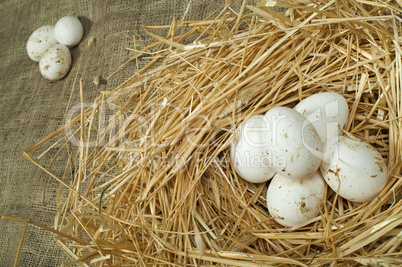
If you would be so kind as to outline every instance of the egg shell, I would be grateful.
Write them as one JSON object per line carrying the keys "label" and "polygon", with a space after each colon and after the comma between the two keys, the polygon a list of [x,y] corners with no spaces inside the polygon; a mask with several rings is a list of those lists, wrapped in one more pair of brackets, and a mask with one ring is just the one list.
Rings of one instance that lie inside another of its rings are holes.
{"label": "egg shell", "polygon": [[61,79],[67,74],[71,66],[71,55],[69,50],[66,46],[61,44],[57,44],[46,51],[41,58],[39,63],[39,67],[42,75],[47,79],[52,81]]}
{"label": "egg shell", "polygon": [[322,92],[309,96],[297,104],[294,109],[302,114],[313,124],[323,142],[336,136],[342,135],[342,131],[348,120],[349,113],[347,101],[342,95],[332,92]]}
{"label": "egg shell", "polygon": [[354,202],[363,202],[370,201],[376,197],[383,189],[387,185],[388,176],[387,167],[385,161],[377,150],[369,144],[358,139],[354,140],[344,136],[332,139],[328,142],[329,146],[325,154],[320,169],[325,180],[332,190],[339,193],[341,197]]}
{"label": "egg shell", "polygon": [[265,115],[270,126],[268,137],[269,142],[266,153],[268,154],[272,164],[271,167],[278,173],[292,179],[301,179],[313,175],[318,169],[321,163],[322,149],[322,144],[317,132],[308,120],[300,113],[290,108],[284,107],[274,107],[268,111]]}
{"label": "egg shell", "polygon": [[244,179],[253,183],[261,183],[270,179],[274,176],[275,172],[269,165],[267,155],[265,154],[267,142],[267,119],[262,115],[254,115],[245,121],[238,129],[237,134],[239,139],[231,145],[230,153],[231,157],[231,161],[237,173]]}
{"label": "egg shell", "polygon": [[80,20],[75,17],[71,16],[66,16],[62,18],[56,23],[54,32],[56,40],[61,44],[63,44],[69,47],[72,47],[76,45],[80,42],[82,38],[84,33],[84,29],[80,21]]}
{"label": "egg shell", "polygon": [[51,25],[46,25],[39,28],[32,33],[29,38],[27,42],[27,52],[29,56],[33,61],[38,62],[46,50],[53,46],[57,44],[57,41],[54,35],[54,29],[55,27]]}
{"label": "egg shell", "polygon": [[325,187],[325,182],[319,171],[318,171],[311,176],[300,180],[290,179],[281,175],[276,174],[269,184],[267,195],[267,205],[270,215],[273,216],[275,221],[284,226],[291,227],[297,226],[303,224],[319,215],[320,213],[320,208],[324,201]]}

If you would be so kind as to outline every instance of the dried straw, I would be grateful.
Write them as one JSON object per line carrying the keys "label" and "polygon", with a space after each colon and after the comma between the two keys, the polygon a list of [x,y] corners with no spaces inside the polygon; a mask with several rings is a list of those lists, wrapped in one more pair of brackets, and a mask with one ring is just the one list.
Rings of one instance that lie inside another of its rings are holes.
{"label": "dried straw", "polygon": [[[327,2],[319,0],[306,4],[295,4],[279,1],[264,1],[258,7],[245,4],[237,15],[226,5],[216,19],[201,21],[174,21],[171,25],[143,28],[159,41],[137,53],[153,58],[150,63],[113,91],[102,93],[89,108],[82,105],[80,115],[27,150],[23,154],[60,183],[57,200],[59,208],[54,227],[58,244],[72,260],[64,266],[135,266],[139,265],[194,266],[262,266],[283,264],[296,266],[341,265],[400,265],[402,242],[401,157],[402,139],[400,135],[402,107],[401,86],[401,21],[398,15],[401,10],[387,1],[335,0]],[[241,179],[234,170],[229,158],[229,148],[235,137],[234,129],[249,116],[264,113],[275,105],[292,107],[307,96],[322,91],[338,92],[347,99],[351,116],[344,133],[349,136],[361,138],[374,145],[388,162],[390,182],[378,197],[367,203],[353,203],[342,199],[328,188],[321,215],[305,224],[289,229],[278,225],[268,213],[265,200],[268,184],[250,184]],[[33,151],[55,139],[69,155],[63,177],[58,177],[30,156]],[[151,33],[154,28],[165,28],[170,31],[165,38]],[[72,139],[82,144],[92,142],[91,146],[70,147]],[[270,6],[285,7],[286,13],[275,13]],[[184,34],[176,35],[178,28],[187,30]],[[81,100],[84,104],[83,88],[81,83]],[[187,38],[197,39],[188,45]],[[62,134],[69,129],[73,134]]]}

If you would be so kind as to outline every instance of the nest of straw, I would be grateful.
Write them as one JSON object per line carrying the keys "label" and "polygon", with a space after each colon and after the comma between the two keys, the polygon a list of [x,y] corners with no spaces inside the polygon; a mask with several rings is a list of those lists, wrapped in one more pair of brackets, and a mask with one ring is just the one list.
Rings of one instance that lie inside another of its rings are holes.
{"label": "nest of straw", "polygon": [[[228,4],[215,19],[202,21],[174,21],[172,25],[144,28],[158,41],[140,52],[151,57],[150,63],[113,91],[102,92],[90,107],[85,106],[82,95],[81,114],[26,151],[24,155],[60,183],[55,230],[57,242],[72,260],[66,265],[127,266],[148,265],[185,266],[261,266],[283,264],[298,266],[328,265],[335,262],[342,265],[399,265],[402,252],[401,147],[402,80],[400,35],[402,30],[398,7],[387,1],[339,1],[316,1],[299,5],[278,1],[264,1],[258,5],[248,5],[245,0],[239,13],[231,12]],[[266,201],[267,183],[257,184],[248,183],[235,173],[229,157],[229,148],[236,138],[234,131],[247,117],[264,113],[274,106],[294,107],[301,100],[322,90],[341,93],[349,103],[350,118],[344,133],[373,144],[388,162],[389,180],[386,188],[372,202],[354,203],[344,200],[328,187],[320,215],[304,225],[288,229],[276,223],[267,211]],[[68,150],[69,158],[64,175],[60,178],[29,155],[54,139],[64,143],[60,150]],[[152,33],[156,27],[170,29],[166,38]],[[276,13],[270,8],[274,5],[285,8],[285,12]]]}

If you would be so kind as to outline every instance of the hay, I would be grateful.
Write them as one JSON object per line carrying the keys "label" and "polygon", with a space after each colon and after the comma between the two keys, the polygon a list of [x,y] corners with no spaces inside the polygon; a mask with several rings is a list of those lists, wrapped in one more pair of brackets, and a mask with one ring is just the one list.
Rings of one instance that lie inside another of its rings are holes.
{"label": "hay", "polygon": [[[150,63],[113,91],[101,93],[90,107],[84,105],[84,89],[81,82],[81,114],[27,150],[23,154],[60,183],[57,201],[59,208],[54,225],[57,242],[71,259],[69,264],[105,266],[169,265],[174,266],[261,266],[283,264],[299,266],[340,265],[399,265],[402,246],[401,154],[402,140],[400,135],[402,107],[401,88],[401,21],[398,15],[400,10],[388,1],[338,0],[296,5],[279,1],[263,1],[261,6],[243,5],[239,13],[235,13],[228,3],[216,19],[201,21],[174,21],[171,25],[143,28],[159,41],[137,53],[151,58]],[[236,137],[233,131],[249,116],[263,113],[275,106],[294,107],[301,99],[321,91],[339,92],[347,99],[351,115],[344,134],[363,139],[376,146],[388,163],[389,183],[379,196],[369,203],[353,203],[342,199],[328,188],[321,215],[305,224],[289,229],[279,226],[268,213],[265,200],[267,184],[250,184],[241,179],[234,170],[229,158],[229,147]],[[65,174],[59,178],[30,155],[51,141],[67,154]],[[170,30],[165,38],[151,32],[156,28]],[[275,13],[271,5],[287,8],[286,13]],[[178,29],[184,29],[186,33],[175,36]]]}

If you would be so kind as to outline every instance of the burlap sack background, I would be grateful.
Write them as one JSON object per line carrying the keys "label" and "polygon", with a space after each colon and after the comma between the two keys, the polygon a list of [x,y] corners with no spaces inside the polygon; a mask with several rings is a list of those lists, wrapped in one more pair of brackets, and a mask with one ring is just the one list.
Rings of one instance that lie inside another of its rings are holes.
{"label": "burlap sack background", "polygon": [[[105,1],[73,0],[69,1],[5,0],[0,2],[0,97],[1,101],[0,118],[0,216],[7,215],[33,220],[52,227],[56,208],[54,198],[58,183],[50,178],[47,183],[46,205],[42,204],[45,173],[25,159],[20,159],[24,150],[62,125],[62,121],[45,119],[40,116],[63,117],[70,94],[74,85],[72,105],[79,103],[78,80],[84,78],[85,98],[89,101],[97,96],[99,91],[111,90],[132,75],[136,69],[135,61],[129,63],[111,78],[107,79],[124,61],[134,55],[127,47],[134,48],[133,37],[136,36],[137,50],[154,41],[142,30],[141,25],[153,25],[170,24],[173,18],[182,19],[184,15],[186,20],[198,20],[206,17],[224,4],[225,0],[163,0]],[[39,27],[48,24],[55,24],[58,19],[67,15],[78,16],[84,25],[85,31],[84,39],[78,46],[72,49],[73,62],[71,71],[64,79],[52,83],[46,80],[40,75],[38,64],[30,60],[26,53],[26,42],[31,33]],[[57,266],[69,260],[53,241],[53,234],[30,224],[27,233],[18,266]],[[12,266],[23,228],[23,223],[0,220],[0,266]],[[55,162],[52,168],[53,172],[60,173],[65,163]],[[101,76],[101,84],[97,87],[93,82],[95,76]],[[46,156],[45,161],[58,151],[53,148]],[[232,3],[234,9],[238,10],[241,0]],[[95,38],[95,42],[84,52],[91,38]],[[83,55],[80,70],[77,61]]]}

